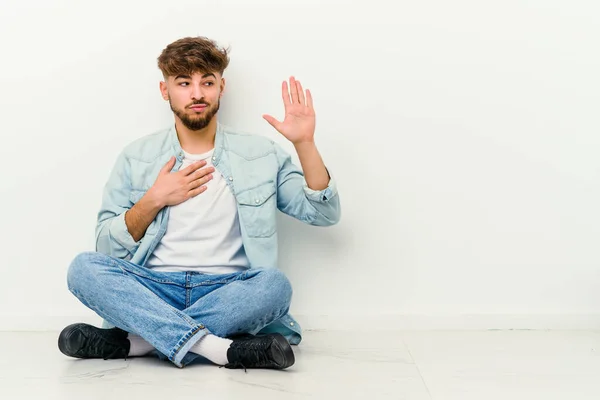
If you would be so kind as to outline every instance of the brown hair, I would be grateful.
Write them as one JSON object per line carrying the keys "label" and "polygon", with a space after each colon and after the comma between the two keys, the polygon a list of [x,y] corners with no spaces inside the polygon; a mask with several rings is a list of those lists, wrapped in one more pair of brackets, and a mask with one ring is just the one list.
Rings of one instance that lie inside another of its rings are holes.
{"label": "brown hair", "polygon": [[158,66],[165,78],[182,74],[189,75],[200,72],[201,73],[217,72],[222,75],[229,63],[229,49],[224,49],[219,47],[216,42],[205,37],[188,37],[177,40],[166,47],[158,58]]}

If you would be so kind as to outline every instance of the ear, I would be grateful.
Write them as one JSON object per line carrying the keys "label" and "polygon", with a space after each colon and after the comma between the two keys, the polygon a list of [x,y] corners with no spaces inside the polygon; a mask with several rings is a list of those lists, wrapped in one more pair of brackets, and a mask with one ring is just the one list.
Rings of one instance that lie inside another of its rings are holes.
{"label": "ear", "polygon": [[220,86],[221,92],[219,97],[220,97],[224,94],[226,85],[226,81],[225,78],[221,78],[221,82]]}
{"label": "ear", "polygon": [[161,94],[164,100],[169,100],[168,90],[166,82],[162,81],[161,80],[159,87],[160,85],[160,88]]}

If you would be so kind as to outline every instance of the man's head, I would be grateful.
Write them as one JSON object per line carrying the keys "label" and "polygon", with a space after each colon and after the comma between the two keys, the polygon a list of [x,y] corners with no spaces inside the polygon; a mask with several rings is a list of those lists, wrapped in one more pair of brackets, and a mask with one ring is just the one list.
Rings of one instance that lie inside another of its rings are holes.
{"label": "man's head", "polygon": [[160,83],[160,87],[163,98],[169,101],[172,111],[189,130],[199,130],[205,128],[215,116],[220,106],[220,99],[225,87],[225,80],[222,76],[229,63],[228,50],[220,48],[214,41],[204,37],[187,37],[169,44],[158,58],[158,67],[162,71],[165,81]]}

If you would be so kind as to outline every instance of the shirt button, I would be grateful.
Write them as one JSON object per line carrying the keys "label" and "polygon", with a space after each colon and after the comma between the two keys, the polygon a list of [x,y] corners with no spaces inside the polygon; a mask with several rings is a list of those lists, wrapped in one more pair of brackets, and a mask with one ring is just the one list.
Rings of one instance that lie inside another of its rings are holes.
{"label": "shirt button", "polygon": [[256,204],[259,204],[261,202],[259,201],[261,200],[257,199],[255,200]]}
{"label": "shirt button", "polygon": [[292,322],[291,321],[290,326],[294,326],[294,323]]}
{"label": "shirt button", "polygon": [[229,179],[229,181],[233,181],[233,177],[230,176]]}
{"label": "shirt button", "polygon": [[217,159],[216,158],[214,155],[212,158],[213,161]]}

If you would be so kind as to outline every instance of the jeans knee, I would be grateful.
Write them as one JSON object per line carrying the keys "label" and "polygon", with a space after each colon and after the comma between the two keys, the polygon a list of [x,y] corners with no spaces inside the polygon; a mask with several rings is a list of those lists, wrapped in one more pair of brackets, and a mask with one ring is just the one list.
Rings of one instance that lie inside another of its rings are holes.
{"label": "jeans knee", "polygon": [[266,269],[262,272],[265,286],[270,293],[282,303],[290,303],[293,291],[291,283],[285,274],[281,271],[277,269],[274,268],[270,269]]}
{"label": "jeans knee", "polygon": [[89,281],[94,269],[94,264],[97,260],[98,254],[94,252],[84,252],[77,255],[70,264],[67,274],[67,283],[68,287],[71,292],[75,291],[77,292],[81,291],[84,286],[85,288],[85,282]]}

